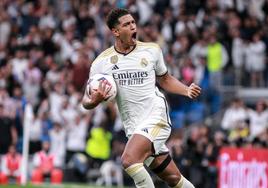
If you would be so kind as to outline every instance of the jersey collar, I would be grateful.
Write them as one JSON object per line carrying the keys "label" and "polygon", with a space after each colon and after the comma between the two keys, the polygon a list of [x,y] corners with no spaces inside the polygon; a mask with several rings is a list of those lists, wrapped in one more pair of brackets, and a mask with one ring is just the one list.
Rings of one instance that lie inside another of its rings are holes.
{"label": "jersey collar", "polygon": [[115,48],[115,44],[113,47],[116,52],[125,56],[129,54],[137,48],[137,44],[132,48],[134,49],[130,49],[132,50],[127,53],[123,53],[119,51]]}

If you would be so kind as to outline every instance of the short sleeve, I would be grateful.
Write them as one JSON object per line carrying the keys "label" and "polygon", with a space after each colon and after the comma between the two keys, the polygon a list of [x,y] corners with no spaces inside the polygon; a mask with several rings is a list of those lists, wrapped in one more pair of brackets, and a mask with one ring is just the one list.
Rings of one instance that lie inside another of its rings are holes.
{"label": "short sleeve", "polygon": [[89,78],[96,74],[101,73],[101,63],[96,59],[92,64],[90,68],[89,74]]}
{"label": "short sleeve", "polygon": [[158,57],[156,61],[156,68],[155,66],[156,74],[157,76],[161,76],[167,73],[167,68],[165,64],[163,54],[161,48],[159,47],[157,51],[157,52],[156,56]]}
{"label": "short sleeve", "polygon": [[93,62],[92,64],[89,71],[89,78],[96,74],[97,70],[96,71],[96,66]]}

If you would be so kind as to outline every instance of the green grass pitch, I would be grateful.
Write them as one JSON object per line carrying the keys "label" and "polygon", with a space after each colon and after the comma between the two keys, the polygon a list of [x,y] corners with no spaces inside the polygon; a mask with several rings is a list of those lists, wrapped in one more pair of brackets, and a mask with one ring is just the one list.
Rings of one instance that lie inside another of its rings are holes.
{"label": "green grass pitch", "polygon": [[[73,184],[69,184],[53,185],[49,184],[35,185],[31,185],[29,184],[25,186],[13,185],[5,185],[2,187],[7,188],[116,188],[114,187],[108,187],[92,185],[85,185]],[[2,185],[0,186],[1,188],[2,186]]]}

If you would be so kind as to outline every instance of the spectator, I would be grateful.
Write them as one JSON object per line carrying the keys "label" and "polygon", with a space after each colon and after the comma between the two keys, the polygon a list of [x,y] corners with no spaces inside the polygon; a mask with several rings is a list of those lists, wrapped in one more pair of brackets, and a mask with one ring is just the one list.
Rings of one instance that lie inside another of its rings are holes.
{"label": "spectator", "polygon": [[176,164],[180,166],[181,173],[183,173],[187,178],[189,175],[188,170],[190,163],[189,159],[188,161],[185,154],[187,153],[183,150],[185,149],[184,146],[183,139],[182,130],[174,130],[168,142],[168,147],[170,148],[171,154]]}
{"label": "spectator", "polygon": [[111,154],[111,148],[112,134],[106,129],[108,128],[107,126],[109,122],[107,120],[109,119],[105,118],[101,123],[99,127],[93,127],[90,132],[89,138],[87,141],[86,148],[86,152],[91,160],[90,161],[90,166],[92,167],[96,167],[100,166],[103,162],[109,159]]}
{"label": "spectator", "polygon": [[56,167],[55,160],[55,155],[49,152],[50,148],[50,144],[48,141],[44,141],[42,144],[42,150],[36,153],[33,160],[34,168],[32,172],[32,182],[36,184],[41,183],[44,181],[44,177],[49,177],[52,183],[58,184],[62,182],[63,174],[63,172],[59,169]]}
{"label": "spectator", "polygon": [[89,13],[88,9],[86,5],[87,4],[81,4],[77,12],[76,11],[77,17],[77,26],[79,33],[80,38],[84,38],[85,37],[87,32],[89,29],[93,29],[95,26],[95,21],[91,16]]}
{"label": "spectator", "polygon": [[67,142],[66,147],[67,151],[66,156],[66,161],[68,164],[68,161],[72,158],[73,154],[78,153],[84,153],[86,146],[86,138],[88,131],[89,120],[89,116],[86,115],[82,116],[79,114],[78,113],[75,117],[75,121],[71,124],[67,124]]}
{"label": "spectator", "polygon": [[25,36],[29,31],[30,27],[34,25],[38,25],[39,19],[36,14],[35,8],[33,2],[29,2],[25,4],[24,3],[22,10],[23,10],[22,13],[21,19],[22,17],[22,22],[20,26],[21,26],[22,35]]}
{"label": "spectator", "polygon": [[222,129],[229,131],[235,128],[239,122],[245,122],[247,118],[247,115],[246,110],[244,106],[244,104],[242,100],[238,98],[234,98],[236,99],[233,99],[229,107],[225,110],[221,124]]}
{"label": "spectator", "polygon": [[8,153],[3,156],[1,164],[0,180],[0,184],[8,184],[9,180],[13,178],[15,179],[17,184],[20,184],[21,176],[21,164],[22,158],[20,154],[18,153],[17,153],[15,145],[11,145],[10,147],[9,145]]}
{"label": "spectator", "polygon": [[58,49],[56,44],[54,43],[53,38],[54,30],[51,28],[44,28],[42,35],[42,40],[40,45],[42,50],[44,51],[44,54],[47,58],[47,56],[54,55],[56,52],[57,54]]}
{"label": "spectator", "polygon": [[39,114],[35,113],[33,119],[32,118],[32,122],[29,123],[30,127],[29,136],[30,143],[29,144],[29,153],[32,154],[33,154],[41,150],[42,148],[42,139],[43,135],[42,118],[42,114]]}
{"label": "spectator", "polygon": [[55,33],[53,37],[53,41],[54,43],[59,45],[59,49],[60,57],[61,62],[67,61],[66,60],[71,58],[72,53],[74,52],[74,48],[73,44],[74,40],[74,32],[72,28],[71,29],[72,25],[69,26],[69,24],[74,24],[72,20],[69,20],[72,22],[68,23],[67,20],[63,23],[65,23],[64,27],[66,27],[64,32],[63,34],[59,33]]}
{"label": "spectator", "polygon": [[249,109],[249,121],[250,135],[253,139],[254,138],[258,136],[264,132],[265,132],[268,127],[268,112],[266,108],[266,104],[265,101],[261,100],[260,100],[256,103],[255,110],[253,110]]}
{"label": "spectator", "polygon": [[172,25],[173,20],[172,13],[171,9],[167,8],[168,9],[165,9],[164,15],[164,19],[162,23],[161,32],[162,36],[164,37],[165,41],[170,42],[172,39],[173,33],[171,23]]}
{"label": "spectator", "polygon": [[101,165],[100,169],[101,177],[98,181],[98,182],[102,183],[103,180],[105,186],[111,186],[115,183],[118,186],[123,186],[123,171],[121,165],[121,156],[124,150],[124,148],[126,144],[126,138],[123,132],[121,131],[122,132],[117,132],[115,135],[115,137],[112,142],[112,146],[113,150],[111,151],[111,155],[110,159],[106,161]]}
{"label": "spectator", "polygon": [[8,149],[11,144],[16,144],[17,140],[17,131],[15,127],[13,119],[12,119],[5,114],[4,112],[4,108],[3,104],[0,103],[0,135],[1,133],[0,140],[0,155],[5,154],[8,152]]}
{"label": "spectator", "polygon": [[203,180],[205,175],[203,172],[204,168],[203,170],[202,162],[204,155],[203,151],[204,151],[207,144],[208,144],[206,140],[202,138],[204,137],[203,136],[200,131],[200,128],[195,126],[191,128],[189,137],[186,142],[187,145],[185,153],[186,157],[185,157],[191,166],[188,170],[189,174],[189,178],[191,182],[195,185],[199,187],[204,187],[204,183]]}
{"label": "spectator", "polygon": [[208,56],[207,55],[207,44],[205,40],[204,41],[203,37],[201,37],[197,40],[198,41],[194,43],[190,49],[190,50],[189,54],[192,61],[195,66],[205,66],[201,64],[200,63],[200,58]]}
{"label": "spectator", "polygon": [[75,87],[77,91],[82,91],[83,87],[84,89],[84,84],[85,84],[88,78],[88,70],[89,68],[87,55],[81,52],[79,53],[78,54],[78,58],[72,70],[72,83]]}
{"label": "spectator", "polygon": [[1,11],[0,16],[0,46],[6,46],[7,43],[11,32],[10,33],[11,29],[11,23],[9,22],[9,18],[7,12],[3,9],[5,8],[0,8],[0,13]]}
{"label": "spectator", "polygon": [[218,41],[216,36],[214,32],[218,32],[216,31],[209,31],[211,32],[210,34],[208,48],[208,57],[207,64],[210,75],[210,84],[212,88],[217,90],[218,92],[218,87],[222,85],[222,71],[223,67],[227,64],[229,58],[226,50],[224,46]]}
{"label": "spectator", "polygon": [[53,57],[51,56],[46,56],[45,61],[47,68],[48,69],[46,73],[46,77],[45,79],[48,83],[50,87],[52,87],[57,83],[60,81],[60,72],[61,74],[60,68],[54,61]]}
{"label": "spectator", "polygon": [[67,96],[64,94],[65,88],[66,87],[59,82],[58,82],[53,85],[53,89],[49,94],[49,98],[50,114],[52,121],[62,122],[60,121],[62,120],[61,113],[61,109],[65,100],[67,100]]}
{"label": "spectator", "polygon": [[28,63],[28,67],[26,69],[24,73],[24,78],[23,89],[26,99],[34,106],[38,105],[39,101],[39,95],[42,76],[40,69],[36,67],[36,66],[33,61],[29,61]]}
{"label": "spectator", "polygon": [[[54,16],[56,16],[53,13],[53,8],[50,6],[48,4],[47,8],[45,4],[45,6],[44,15],[40,17],[39,26],[39,27],[41,30],[46,29],[53,29],[55,28],[57,23],[55,22],[57,21]],[[50,33],[48,32],[43,32],[46,33]]]}
{"label": "spectator", "polygon": [[28,59],[26,57],[26,52],[21,48],[23,48],[22,46],[18,46],[16,49],[15,53],[15,57],[13,57],[10,61],[11,66],[12,64],[12,72],[14,79],[18,82],[23,85],[24,72],[25,72],[28,66]]}
{"label": "spectator", "polygon": [[53,153],[55,157],[55,166],[60,168],[64,167],[65,156],[66,146],[66,142],[65,144],[66,138],[66,132],[65,130],[60,123],[56,122],[55,122],[53,127],[54,128],[49,131],[49,137],[51,142],[50,153]]}
{"label": "spectator", "polygon": [[265,52],[266,48],[265,44],[261,39],[261,37],[259,33],[255,33],[253,36],[253,38],[252,42],[250,42],[246,48],[246,69],[250,76],[250,86],[253,87],[263,87],[264,85],[264,72],[266,64],[265,63]]}
{"label": "spectator", "polygon": [[232,43],[232,57],[233,63],[235,70],[235,84],[237,85],[241,85],[242,83],[242,78],[244,69],[245,57],[245,49],[246,51],[245,45],[240,33],[239,29],[235,28],[231,30],[231,34],[233,38]]}
{"label": "spectator", "polygon": [[226,139],[224,133],[221,131],[216,131],[214,134],[213,139],[207,146],[205,151],[205,155],[202,163],[207,167],[207,175],[205,176],[206,182],[206,187],[216,187],[218,182],[217,175],[218,172],[217,167],[218,158],[220,153],[220,149],[226,144]]}
{"label": "spectator", "polygon": [[20,152],[22,152],[22,144],[23,126],[23,118],[25,107],[27,103],[25,96],[24,97],[22,89],[20,85],[16,85],[13,87],[12,94],[13,94],[12,98],[15,104],[14,103],[15,111],[15,115],[14,120],[15,126],[17,130],[18,137],[17,150]]}

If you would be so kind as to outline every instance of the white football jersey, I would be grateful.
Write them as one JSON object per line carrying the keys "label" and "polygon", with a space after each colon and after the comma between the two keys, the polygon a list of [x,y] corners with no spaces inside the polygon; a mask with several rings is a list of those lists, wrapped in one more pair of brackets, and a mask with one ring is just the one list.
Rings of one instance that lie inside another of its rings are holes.
{"label": "white football jersey", "polygon": [[161,76],[167,73],[167,68],[165,64],[161,48],[156,43],[147,43],[138,41],[136,46],[132,51],[127,54],[120,53],[115,50],[114,46],[110,47],[99,55],[92,64],[90,72],[90,77],[98,73],[107,74],[112,75],[117,85],[117,98],[116,96],[117,103],[121,117],[127,135],[131,135],[137,126],[149,118],[155,104],[160,101],[166,106],[166,112],[165,117],[167,117],[167,123],[170,123],[166,101],[164,95],[160,92],[156,86],[156,76]]}

